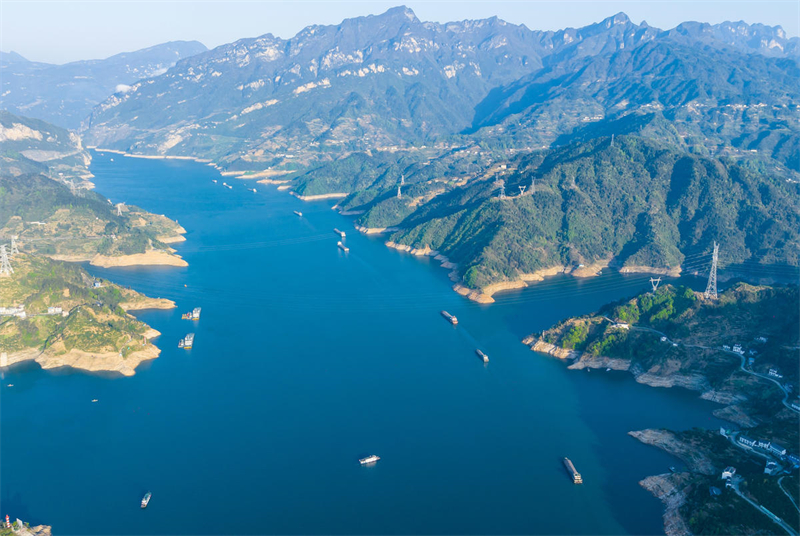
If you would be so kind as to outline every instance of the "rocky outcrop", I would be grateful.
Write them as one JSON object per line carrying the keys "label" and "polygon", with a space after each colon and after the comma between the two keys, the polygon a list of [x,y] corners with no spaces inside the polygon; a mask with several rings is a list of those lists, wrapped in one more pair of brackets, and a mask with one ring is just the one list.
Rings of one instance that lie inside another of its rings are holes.
{"label": "rocky outcrop", "polygon": [[663,516],[665,535],[670,536],[691,536],[692,534],[686,521],[680,514],[680,509],[686,501],[686,496],[684,491],[686,484],[686,476],[677,474],[662,474],[648,477],[638,483],[649,491],[665,505],[665,511]]}
{"label": "rocky outcrop", "polygon": [[661,429],[648,429],[639,431],[631,431],[629,434],[643,443],[657,447],[682,460],[692,472],[700,473],[706,475],[712,475],[717,472],[715,467],[709,458],[708,458],[694,446],[681,441],[673,432]]}

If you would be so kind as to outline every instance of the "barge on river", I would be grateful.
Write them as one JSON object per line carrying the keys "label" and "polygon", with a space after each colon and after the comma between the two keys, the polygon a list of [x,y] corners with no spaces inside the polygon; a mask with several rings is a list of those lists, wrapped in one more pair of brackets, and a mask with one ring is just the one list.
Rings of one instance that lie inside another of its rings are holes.
{"label": "barge on river", "polygon": [[572,479],[574,484],[583,484],[582,477],[577,471],[574,466],[574,465],[570,459],[565,457],[563,460],[566,469]]}
{"label": "barge on river", "polygon": [[456,316],[452,315],[446,311],[442,310],[444,311],[441,311],[441,315],[451,323],[451,324],[456,325],[458,324],[458,320]]}

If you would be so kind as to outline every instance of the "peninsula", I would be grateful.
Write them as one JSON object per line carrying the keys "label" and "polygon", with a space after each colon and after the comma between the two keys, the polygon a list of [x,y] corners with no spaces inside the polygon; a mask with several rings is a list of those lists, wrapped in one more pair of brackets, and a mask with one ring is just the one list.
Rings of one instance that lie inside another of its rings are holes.
{"label": "peninsula", "polygon": [[158,357],[160,350],[150,341],[160,333],[130,315],[128,311],[140,309],[172,309],[176,305],[170,300],[149,298],[137,292],[106,281],[94,279],[80,266],[52,260],[43,256],[19,252],[12,257],[14,273],[0,278],[0,366],[4,367],[26,360],[34,360],[46,369],[66,366],[94,372],[105,371],[130,376],[141,362]]}
{"label": "peninsula", "polygon": [[[649,477],[640,483],[666,503],[665,530],[669,536],[688,534],[750,534],[775,530],[775,522],[759,509],[762,505],[792,528],[800,525],[800,516],[788,496],[797,496],[800,488],[795,469],[800,465],[796,445],[800,444],[800,404],[793,386],[797,385],[800,366],[800,293],[797,286],[754,286],[738,282],[715,298],[708,298],[685,287],[667,285],[625,301],[609,304],[594,314],[569,319],[523,340],[532,350],[568,361],[570,369],[596,368],[629,371],[638,382],[657,387],[682,387],[700,392],[702,397],[725,405],[713,414],[736,425],[730,429],[685,431],[649,430],[629,432],[634,438],[675,455],[687,465],[685,471]],[[737,468],[737,476],[719,477],[728,466]]]}

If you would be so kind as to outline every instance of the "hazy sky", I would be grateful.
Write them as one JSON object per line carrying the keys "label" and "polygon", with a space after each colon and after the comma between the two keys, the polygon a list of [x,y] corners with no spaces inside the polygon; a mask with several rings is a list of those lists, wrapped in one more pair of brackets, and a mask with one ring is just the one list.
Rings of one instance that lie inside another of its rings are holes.
{"label": "hazy sky", "polygon": [[309,24],[337,24],[344,18],[380,13],[393,6],[403,4],[412,8],[421,20],[444,21],[483,18],[495,15],[509,22],[522,23],[532,29],[557,29],[582,26],[623,11],[636,23],[646,20],[650,25],[666,29],[688,20],[716,23],[726,20],[741,20],[782,26],[790,36],[800,36],[800,0],[669,0],[635,0],[619,1],[597,0],[525,0],[492,2],[464,0],[434,1],[385,1],[283,0],[188,1],[116,0],[75,1],[65,0],[0,0],[0,50],[18,52],[30,60],[57,63],[86,59],[102,58],[172,40],[199,40],[210,48],[241,38],[271,33],[284,38],[290,37]]}

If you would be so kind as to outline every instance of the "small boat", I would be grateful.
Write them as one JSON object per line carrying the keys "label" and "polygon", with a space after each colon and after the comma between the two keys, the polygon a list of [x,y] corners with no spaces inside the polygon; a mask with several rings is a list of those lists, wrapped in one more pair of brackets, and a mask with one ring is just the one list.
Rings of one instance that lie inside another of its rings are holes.
{"label": "small boat", "polygon": [[13,387],[14,385],[13,383],[9,383],[8,385],[7,383],[7,387]]}
{"label": "small boat", "polygon": [[677,471],[676,467],[674,466],[670,466],[669,469],[672,473],[676,473]]}
{"label": "small boat", "polygon": [[297,216],[301,217],[303,216],[302,212],[298,211],[293,211]]}
{"label": "small boat", "polygon": [[114,158],[111,158],[110,161],[113,162],[114,160]]}
{"label": "small boat", "polygon": [[213,184],[214,183],[215,183],[219,182],[215,179],[212,179]]}
{"label": "small boat", "polygon": [[346,236],[346,234],[344,231],[340,231],[338,228],[334,228],[334,233],[338,234],[343,240]]}
{"label": "small boat", "polygon": [[94,403],[98,402],[98,399],[92,399],[91,402]]}
{"label": "small boat", "polygon": [[184,339],[180,339],[178,344],[178,348],[184,348],[185,346],[185,344]]}
{"label": "small boat", "polygon": [[141,501],[141,508],[143,509],[147,507],[151,499],[152,495],[152,494],[149,490],[144,496]]}
{"label": "small boat", "polygon": [[484,363],[488,363],[489,361],[488,355],[487,355],[482,351],[480,349],[476,349],[476,354],[482,359]]}
{"label": "small boat", "polygon": [[610,368],[606,368],[606,372],[609,372],[613,369]]}
{"label": "small boat", "polygon": [[345,252],[345,253],[349,252],[349,247],[345,246],[340,240],[337,244],[339,248]]}
{"label": "small boat", "polygon": [[366,465],[376,463],[379,459],[380,461],[380,457],[376,455],[370,455],[370,456],[360,459],[359,460],[360,464],[362,465]]}
{"label": "small boat", "polygon": [[250,189],[253,191],[251,192],[257,193],[257,190],[254,188]]}
{"label": "small boat", "polygon": [[230,185],[225,185],[228,189],[232,189],[232,186]]}

